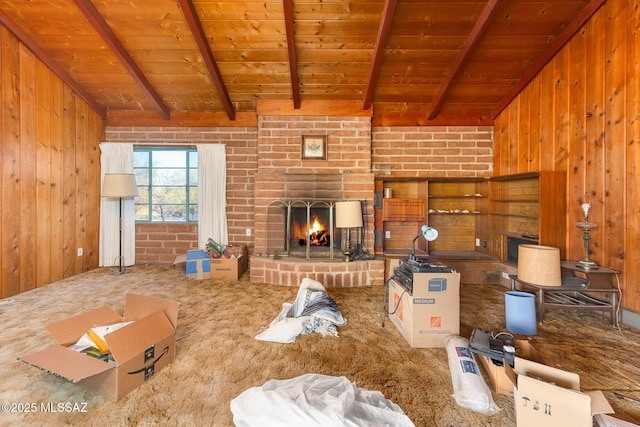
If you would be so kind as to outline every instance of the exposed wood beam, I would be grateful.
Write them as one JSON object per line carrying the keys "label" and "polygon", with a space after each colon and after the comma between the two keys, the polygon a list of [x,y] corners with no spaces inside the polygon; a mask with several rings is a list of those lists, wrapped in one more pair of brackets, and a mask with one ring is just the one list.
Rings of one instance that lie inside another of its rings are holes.
{"label": "exposed wood beam", "polygon": [[292,97],[295,110],[300,108],[300,96],[299,81],[297,67],[297,59],[295,43],[295,37],[292,0],[283,0],[285,22],[287,42],[292,91]]}
{"label": "exposed wood beam", "polygon": [[167,121],[170,117],[170,111],[161,98],[146,78],[133,59],[126,50],[109,25],[91,2],[90,0],[74,0],[74,2],[89,22],[94,28],[138,85],[143,92],[145,96],[152,104],[154,109]]}
{"label": "exposed wood beam", "polygon": [[200,21],[195,10],[195,8],[191,0],[177,0],[180,6],[198,47],[216,89],[222,101],[223,106],[230,120],[234,120],[235,116],[235,110],[231,101],[227,90],[205,34]]}
{"label": "exposed wood beam", "polygon": [[456,59],[452,69],[441,86],[432,103],[427,115],[427,120],[432,120],[436,118],[445,100],[457,79],[466,66],[475,48],[484,35],[492,20],[496,13],[500,11],[506,0],[489,0],[465,42],[460,53]]}
{"label": "exposed wood beam", "polygon": [[41,61],[68,86],[98,114],[104,119],[106,119],[107,112],[105,107],[97,102],[87,91],[70,76],[56,63],[7,15],[4,11],[0,9],[0,23],[4,26]]}
{"label": "exposed wood beam", "polygon": [[564,46],[589,20],[606,2],[606,0],[591,0],[569,24],[550,46],[541,56],[526,72],[523,77],[500,102],[494,109],[490,116],[494,121],[498,116],[556,55]]}
{"label": "exposed wood beam", "polygon": [[387,41],[395,10],[397,4],[397,0],[386,0],[382,14],[374,49],[374,53],[367,81],[363,103],[363,109],[366,110],[370,108],[376,83],[378,76],[384,51]]}

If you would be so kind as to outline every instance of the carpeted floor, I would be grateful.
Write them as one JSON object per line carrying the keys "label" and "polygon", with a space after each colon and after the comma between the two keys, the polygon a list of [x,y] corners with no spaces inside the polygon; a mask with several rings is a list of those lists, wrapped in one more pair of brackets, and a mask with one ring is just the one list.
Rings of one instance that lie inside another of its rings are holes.
{"label": "carpeted floor", "polygon": [[[388,318],[383,327],[383,286],[328,290],[349,323],[338,329],[339,338],[312,334],[299,337],[293,344],[278,344],[258,341],[253,338],[277,316],[284,302],[294,302],[298,288],[249,283],[247,272],[239,282],[186,281],[183,269],[171,267],[134,267],[130,273],[122,276],[111,275],[112,269],[99,269],[0,301],[0,402],[15,403],[11,409],[36,408],[34,413],[0,413],[0,425],[181,425],[233,426],[233,420],[229,405],[232,399],[250,387],[260,386],[271,379],[288,379],[307,373],[344,376],[362,388],[379,391],[402,408],[417,426],[515,426],[512,398],[494,394],[494,399],[502,410],[497,415],[487,416],[459,407],[454,400],[446,349],[411,349]],[[44,328],[45,324],[107,304],[119,312],[123,310],[124,294],[128,291],[174,299],[181,303],[177,336],[177,352],[175,361],[120,401],[114,402],[18,361],[17,357],[51,346],[53,341]],[[619,418],[628,421],[640,421],[640,405],[614,396],[613,391],[640,401],[640,368],[637,356],[640,349],[640,331],[622,326],[619,331],[597,312],[548,312],[531,341],[549,365],[580,373],[583,390],[602,389]],[[474,327],[497,331],[504,330],[504,288],[494,285],[461,285],[461,335],[468,339]],[[43,412],[40,408],[68,403],[87,412]]]}

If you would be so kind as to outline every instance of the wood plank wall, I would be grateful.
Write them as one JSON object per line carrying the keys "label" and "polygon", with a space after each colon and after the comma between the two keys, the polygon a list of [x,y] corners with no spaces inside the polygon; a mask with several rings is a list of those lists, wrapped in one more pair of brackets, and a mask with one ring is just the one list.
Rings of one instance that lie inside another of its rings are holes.
{"label": "wood plank wall", "polygon": [[494,175],[500,175],[541,170],[567,170],[567,182],[567,194],[567,253],[570,260],[584,257],[582,234],[576,223],[584,219],[580,205],[586,200],[593,206],[589,219],[599,226],[591,232],[590,258],[598,264],[621,270],[622,305],[636,312],[640,312],[640,202],[639,198],[640,162],[640,72],[638,64],[640,45],[637,30],[640,25],[640,13],[634,0],[609,0],[606,4],[510,105],[495,120]]}
{"label": "wood plank wall", "polygon": [[[0,298],[11,296],[98,267],[100,169],[100,154],[98,145],[104,138],[104,120],[96,113],[27,49],[5,27],[0,28],[0,189]],[[77,248],[83,248],[83,256],[77,256]]]}

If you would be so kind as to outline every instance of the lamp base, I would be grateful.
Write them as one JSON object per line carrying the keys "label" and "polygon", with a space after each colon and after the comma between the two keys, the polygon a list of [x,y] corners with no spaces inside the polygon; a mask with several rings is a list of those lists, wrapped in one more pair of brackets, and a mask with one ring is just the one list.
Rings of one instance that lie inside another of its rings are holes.
{"label": "lamp base", "polygon": [[352,259],[354,252],[355,251],[348,249],[350,250],[343,250],[342,252],[345,257],[344,261],[346,262],[350,262]]}
{"label": "lamp base", "polygon": [[576,266],[585,270],[594,270],[599,268],[597,264],[589,259],[587,259],[576,262]]}
{"label": "lamp base", "polygon": [[130,273],[130,270],[123,269],[119,269],[110,273],[112,275],[121,275],[125,274]]}

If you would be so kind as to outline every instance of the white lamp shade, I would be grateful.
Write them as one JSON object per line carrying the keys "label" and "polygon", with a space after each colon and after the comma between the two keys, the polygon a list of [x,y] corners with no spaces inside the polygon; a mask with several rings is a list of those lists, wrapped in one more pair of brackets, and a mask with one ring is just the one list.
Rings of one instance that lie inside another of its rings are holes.
{"label": "white lamp shade", "polygon": [[104,175],[102,191],[102,196],[108,198],[130,198],[139,196],[138,190],[134,174],[124,174],[108,173]]}
{"label": "white lamp shade", "polygon": [[343,202],[336,202],[335,206],[336,212],[336,228],[356,228],[363,227],[363,221],[360,201],[347,201]]}
{"label": "white lamp shade", "polygon": [[518,246],[518,278],[523,281],[534,284],[545,286],[553,286],[558,287],[562,285],[561,274],[561,265],[559,248],[539,245],[526,245],[522,244]]}

